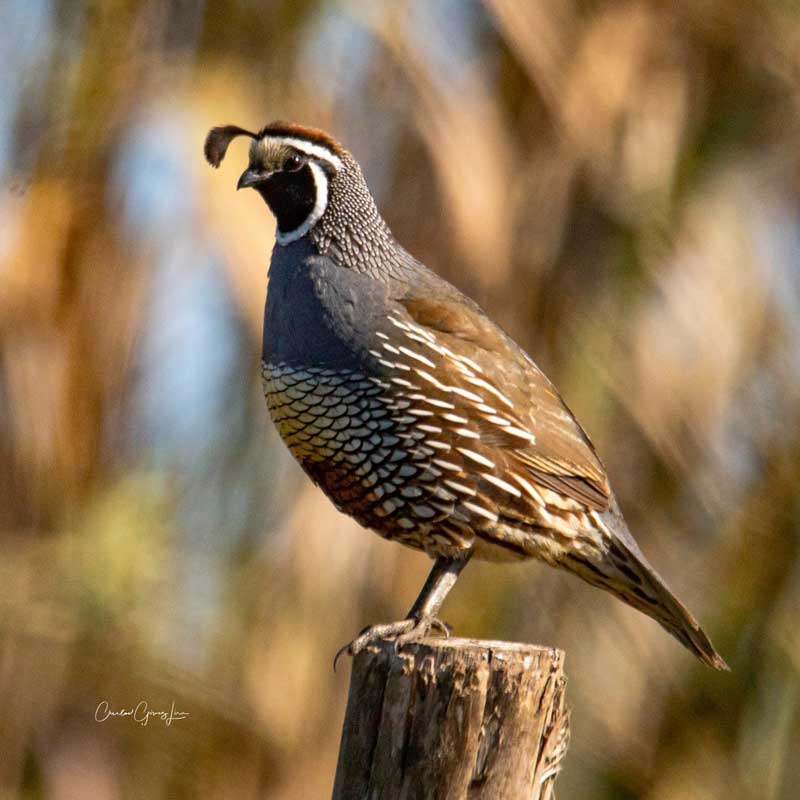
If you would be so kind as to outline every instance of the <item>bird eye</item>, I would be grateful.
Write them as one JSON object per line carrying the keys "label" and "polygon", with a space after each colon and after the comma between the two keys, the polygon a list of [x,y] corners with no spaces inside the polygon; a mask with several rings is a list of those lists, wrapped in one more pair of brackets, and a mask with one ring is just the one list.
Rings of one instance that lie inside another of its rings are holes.
{"label": "bird eye", "polygon": [[297,155],[291,155],[286,158],[283,164],[282,169],[285,171],[289,171],[291,172],[299,170],[304,164],[304,159]]}

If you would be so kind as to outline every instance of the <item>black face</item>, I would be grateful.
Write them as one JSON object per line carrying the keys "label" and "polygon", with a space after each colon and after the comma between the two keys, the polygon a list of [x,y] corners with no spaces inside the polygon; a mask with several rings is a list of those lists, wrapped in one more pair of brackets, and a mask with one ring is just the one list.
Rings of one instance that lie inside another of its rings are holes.
{"label": "black face", "polygon": [[316,189],[314,177],[307,156],[282,146],[277,152],[258,154],[262,157],[251,164],[239,180],[238,188],[255,188],[264,199],[277,219],[279,233],[288,233],[300,227],[313,211],[316,201]]}
{"label": "black face", "polygon": [[297,163],[292,163],[290,167],[274,173],[266,180],[255,187],[267,203],[276,218],[279,232],[286,233],[296,230],[309,217],[316,203],[316,190],[314,178],[310,167],[306,161],[297,156],[293,156],[286,160],[297,159]]}

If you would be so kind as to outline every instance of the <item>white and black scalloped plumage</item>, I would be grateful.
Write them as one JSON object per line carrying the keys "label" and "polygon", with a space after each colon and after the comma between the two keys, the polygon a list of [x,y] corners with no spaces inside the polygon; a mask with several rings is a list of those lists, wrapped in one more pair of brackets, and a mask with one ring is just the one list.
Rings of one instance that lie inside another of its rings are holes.
{"label": "white and black scalloped plumage", "polygon": [[447,592],[470,557],[498,560],[536,558],[574,573],[655,619],[703,662],[720,670],[727,667],[697,622],[648,563],[629,532],[592,443],[548,379],[530,358],[474,303],[411,256],[397,243],[376,207],[360,169],[350,153],[324,131],[276,121],[255,134],[232,125],[213,129],[206,140],[206,158],[218,167],[233,137],[250,137],[249,163],[238,184],[258,191],[278,220],[264,321],[262,377],[268,408],[281,436],[303,468],[339,508],[384,537],[424,551],[437,561],[424,588],[405,621],[372,627],[348,646],[354,653],[376,636],[389,635],[404,641],[428,631]]}

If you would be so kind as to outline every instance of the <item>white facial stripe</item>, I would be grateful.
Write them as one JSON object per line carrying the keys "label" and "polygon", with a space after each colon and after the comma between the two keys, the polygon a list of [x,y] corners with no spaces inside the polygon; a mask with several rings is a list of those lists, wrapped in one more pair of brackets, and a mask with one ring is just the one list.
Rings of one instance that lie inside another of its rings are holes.
{"label": "white facial stripe", "polygon": [[327,162],[338,172],[342,167],[342,163],[341,159],[324,146],[311,143],[304,140],[292,137],[274,136],[269,138],[287,145],[309,156],[323,160]]}
{"label": "white facial stripe", "polygon": [[307,163],[314,178],[316,199],[314,207],[304,222],[298,227],[292,231],[276,233],[276,239],[279,245],[286,245],[299,239],[307,233],[321,217],[324,213],[328,202],[328,181],[324,171],[318,164],[311,161]]}

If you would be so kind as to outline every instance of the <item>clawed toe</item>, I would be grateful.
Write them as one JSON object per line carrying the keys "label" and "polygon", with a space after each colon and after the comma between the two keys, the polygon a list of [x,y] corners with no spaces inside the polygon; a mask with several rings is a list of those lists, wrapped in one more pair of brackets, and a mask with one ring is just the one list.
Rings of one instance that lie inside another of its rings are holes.
{"label": "clawed toe", "polygon": [[429,616],[425,616],[413,620],[414,624],[409,630],[396,636],[394,640],[395,650],[399,650],[404,645],[420,639],[426,636],[434,630],[449,639],[450,629],[447,624],[435,617]]}
{"label": "clawed toe", "polygon": [[335,656],[333,665],[335,671],[340,657],[345,654],[355,656],[371,643],[380,639],[394,639],[394,646],[397,651],[404,645],[422,638],[434,630],[447,638],[451,635],[451,627],[439,619],[431,616],[418,617],[410,617],[393,623],[379,624],[367,627],[353,640],[338,650]]}
{"label": "clawed toe", "polygon": [[339,659],[345,653],[351,656],[355,656],[371,643],[379,639],[391,639],[412,629],[417,621],[411,617],[403,620],[391,623],[381,624],[366,627],[356,638],[338,650],[334,659],[334,672]]}

